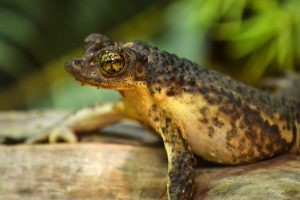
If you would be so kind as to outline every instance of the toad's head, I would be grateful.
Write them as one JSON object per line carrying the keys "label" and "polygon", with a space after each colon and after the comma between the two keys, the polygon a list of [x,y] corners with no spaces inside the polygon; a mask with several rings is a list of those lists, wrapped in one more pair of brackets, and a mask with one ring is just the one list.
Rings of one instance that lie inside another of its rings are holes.
{"label": "toad's head", "polygon": [[92,85],[98,87],[119,90],[126,90],[135,88],[145,84],[145,78],[147,71],[146,65],[148,64],[148,59],[146,55],[136,51],[136,47],[139,43],[132,42],[123,44],[110,39],[100,34],[91,34],[86,38],[84,43],[85,55],[81,57],[72,59],[67,62],[65,66],[67,71],[79,81],[84,84]]}

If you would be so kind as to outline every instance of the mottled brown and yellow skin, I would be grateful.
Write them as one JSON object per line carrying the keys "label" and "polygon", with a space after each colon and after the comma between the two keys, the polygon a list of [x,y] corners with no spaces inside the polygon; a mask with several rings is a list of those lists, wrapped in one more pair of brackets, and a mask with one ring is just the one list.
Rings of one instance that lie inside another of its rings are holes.
{"label": "mottled brown and yellow skin", "polygon": [[[119,90],[123,97],[122,103],[118,110],[128,117],[137,120],[143,124],[151,127],[163,138],[169,161],[169,171],[168,194],[169,199],[190,199],[193,192],[193,167],[195,162],[192,155],[196,155],[213,162],[232,165],[251,163],[280,154],[289,152],[300,153],[300,101],[284,96],[272,96],[264,92],[245,85],[228,77],[202,67],[187,60],[157,49],[139,41],[126,43],[117,42],[99,34],[92,34],[86,38],[85,43],[86,54],[82,57],[71,60],[66,64],[67,71],[82,83],[104,88]],[[108,74],[103,72],[100,57],[109,53],[120,55],[124,58],[124,68],[120,69],[120,63]]]}

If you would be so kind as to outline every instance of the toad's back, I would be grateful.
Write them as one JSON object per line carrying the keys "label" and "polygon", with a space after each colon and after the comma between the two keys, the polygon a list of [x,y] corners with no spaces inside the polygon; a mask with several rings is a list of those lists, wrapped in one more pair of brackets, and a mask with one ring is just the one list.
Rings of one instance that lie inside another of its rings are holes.
{"label": "toad's back", "polygon": [[291,98],[280,96],[272,96],[267,93],[251,87],[220,74],[214,71],[210,71],[185,59],[181,59],[174,55],[153,49],[148,49],[148,53],[152,62],[148,67],[147,85],[151,94],[157,100],[156,104],[164,110],[180,126],[183,133],[187,139],[194,153],[208,160],[219,163],[234,164],[248,163],[270,157],[274,155],[286,152],[295,152],[299,151],[300,133],[300,102]]}

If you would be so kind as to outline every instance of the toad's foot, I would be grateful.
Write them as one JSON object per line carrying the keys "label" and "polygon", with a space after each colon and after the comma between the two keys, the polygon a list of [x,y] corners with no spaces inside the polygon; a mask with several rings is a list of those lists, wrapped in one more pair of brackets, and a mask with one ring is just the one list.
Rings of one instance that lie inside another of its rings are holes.
{"label": "toad's foot", "polygon": [[122,102],[115,104],[99,104],[89,107],[78,110],[68,115],[61,121],[51,127],[44,130],[38,133],[35,133],[29,136],[24,143],[31,144],[43,142],[56,143],[62,141],[69,143],[76,143],[77,141],[76,132],[88,132],[99,129],[111,124],[121,121],[124,117],[122,113]]}
{"label": "toad's foot", "polygon": [[64,126],[61,126],[57,127],[51,128],[42,132],[31,134],[25,141],[26,144],[31,144],[43,142],[56,143],[57,143],[60,141],[62,141],[68,143],[75,143],[77,142],[77,138],[74,132],[68,127]]}

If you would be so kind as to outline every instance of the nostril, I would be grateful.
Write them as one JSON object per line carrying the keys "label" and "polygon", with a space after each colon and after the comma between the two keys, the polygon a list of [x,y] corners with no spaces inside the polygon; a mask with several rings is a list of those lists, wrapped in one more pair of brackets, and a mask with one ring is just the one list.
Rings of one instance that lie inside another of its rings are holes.
{"label": "nostril", "polygon": [[73,65],[78,65],[76,66],[81,65],[81,63],[82,63],[80,59],[74,59],[73,61]]}
{"label": "nostril", "polygon": [[76,70],[80,70],[82,65],[82,61],[79,59],[74,59],[67,61],[65,65],[66,70],[70,72]]}

